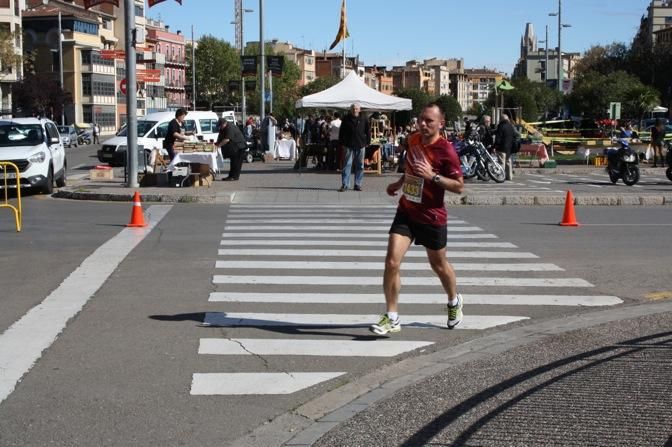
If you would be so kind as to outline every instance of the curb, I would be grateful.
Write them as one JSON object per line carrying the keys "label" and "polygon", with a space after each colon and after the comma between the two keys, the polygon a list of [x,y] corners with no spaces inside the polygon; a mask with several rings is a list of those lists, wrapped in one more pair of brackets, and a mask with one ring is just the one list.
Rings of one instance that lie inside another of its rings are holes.
{"label": "curb", "polygon": [[295,410],[282,414],[231,444],[235,447],[254,445],[258,447],[277,447],[282,446],[309,447],[329,431],[375,403],[390,397],[400,390],[449,369],[477,360],[503,353],[509,350],[573,331],[666,312],[672,312],[672,301],[640,304],[570,316],[519,327],[496,333],[430,354],[406,359],[368,374],[320,396],[302,405]]}
{"label": "curb", "polygon": [[[499,206],[503,205],[518,206],[561,206],[565,204],[565,194],[524,195],[480,195],[447,196],[445,202],[449,206]],[[672,193],[667,195],[636,195],[630,194],[608,195],[585,195],[575,194],[575,205],[580,206],[668,206],[672,205]],[[156,203],[190,203],[213,204],[228,204],[233,203],[237,192],[233,191],[216,194],[201,195],[187,194],[166,194],[154,193],[142,194],[142,201]],[[81,190],[72,191],[65,189],[54,193],[52,197],[61,199],[122,202],[131,202],[134,191],[113,193],[93,192]],[[303,202],[311,202],[307,196]]]}

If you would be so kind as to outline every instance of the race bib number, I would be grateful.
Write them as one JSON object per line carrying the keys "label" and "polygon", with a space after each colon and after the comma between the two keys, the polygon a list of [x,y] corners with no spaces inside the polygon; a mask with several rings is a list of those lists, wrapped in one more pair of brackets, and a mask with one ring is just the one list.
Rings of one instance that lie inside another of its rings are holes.
{"label": "race bib number", "polygon": [[402,189],[404,197],[408,200],[415,203],[422,203],[422,195],[424,182],[423,178],[405,174],[404,179],[404,183]]}

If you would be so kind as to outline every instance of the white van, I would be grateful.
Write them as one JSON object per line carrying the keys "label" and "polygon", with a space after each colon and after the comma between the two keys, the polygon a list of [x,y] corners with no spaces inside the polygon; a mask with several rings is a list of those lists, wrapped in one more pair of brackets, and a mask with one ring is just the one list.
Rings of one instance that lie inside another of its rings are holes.
{"label": "white van", "polygon": [[[166,135],[170,121],[175,118],[175,111],[151,113],[138,118],[137,123],[138,146],[144,146],[146,160],[153,149],[162,149],[164,139]],[[217,123],[218,119],[216,112],[200,111],[188,111],[183,124],[187,134],[191,134],[204,141],[216,140],[218,135]],[[98,159],[113,166],[124,166],[126,163],[127,135],[125,127],[113,137],[103,142],[102,147],[98,152]]]}
{"label": "white van", "polygon": [[234,111],[225,111],[221,113],[221,117],[225,119],[230,123],[237,125],[238,123],[236,117],[236,115]]}

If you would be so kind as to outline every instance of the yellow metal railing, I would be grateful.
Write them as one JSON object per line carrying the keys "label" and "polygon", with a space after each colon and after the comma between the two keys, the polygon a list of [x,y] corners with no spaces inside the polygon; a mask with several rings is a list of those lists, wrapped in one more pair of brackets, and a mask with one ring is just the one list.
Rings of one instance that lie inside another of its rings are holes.
{"label": "yellow metal railing", "polygon": [[[0,202],[0,208],[9,208],[14,212],[16,224],[17,232],[21,232],[22,218],[21,193],[20,180],[20,172],[18,166],[13,163],[0,161],[0,173],[2,176],[4,195],[4,202]],[[9,203],[9,193],[8,180],[12,179],[13,176],[16,181],[16,187],[17,207]],[[15,173],[8,172],[11,168]]]}

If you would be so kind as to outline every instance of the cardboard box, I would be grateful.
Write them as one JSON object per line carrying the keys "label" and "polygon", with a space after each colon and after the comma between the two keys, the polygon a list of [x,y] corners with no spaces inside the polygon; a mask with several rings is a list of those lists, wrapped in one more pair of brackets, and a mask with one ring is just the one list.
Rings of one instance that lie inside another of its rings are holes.
{"label": "cardboard box", "polygon": [[100,181],[100,180],[105,181],[114,179],[114,174],[112,169],[93,169],[91,170],[90,171],[90,179]]}

